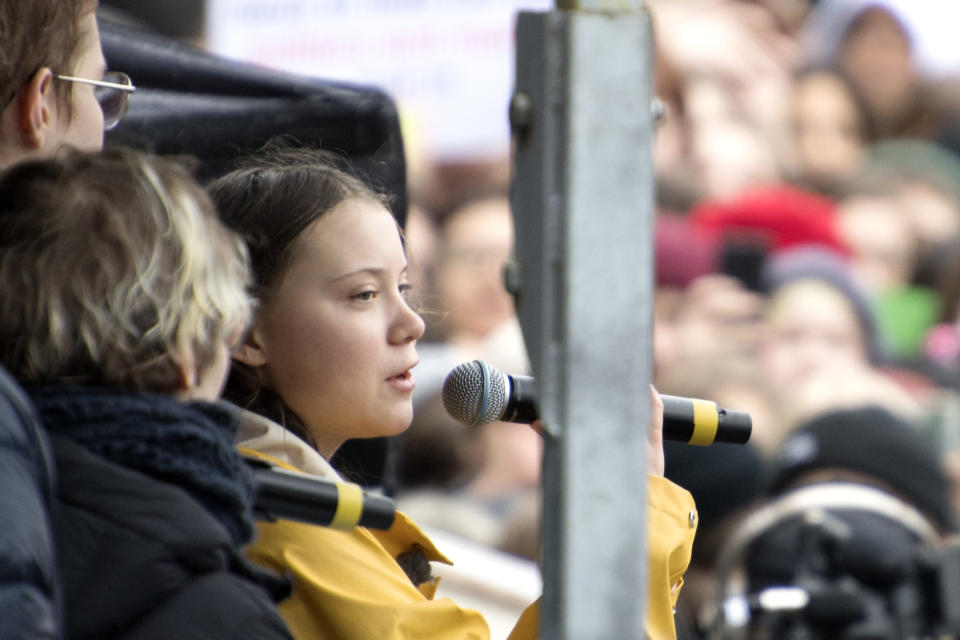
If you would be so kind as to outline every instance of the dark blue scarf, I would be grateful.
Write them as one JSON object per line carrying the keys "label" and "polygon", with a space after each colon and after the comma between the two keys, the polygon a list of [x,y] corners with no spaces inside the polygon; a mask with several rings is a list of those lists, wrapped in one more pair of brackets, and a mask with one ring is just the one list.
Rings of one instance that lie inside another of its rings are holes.
{"label": "dark blue scarf", "polygon": [[202,402],[182,402],[168,396],[63,384],[31,386],[26,389],[38,410],[43,424],[50,432],[68,437],[91,451],[113,462],[182,488],[203,505],[229,532],[235,544],[242,545],[250,541],[253,534],[252,510],[253,488],[252,474],[234,448],[237,414],[225,405]]}

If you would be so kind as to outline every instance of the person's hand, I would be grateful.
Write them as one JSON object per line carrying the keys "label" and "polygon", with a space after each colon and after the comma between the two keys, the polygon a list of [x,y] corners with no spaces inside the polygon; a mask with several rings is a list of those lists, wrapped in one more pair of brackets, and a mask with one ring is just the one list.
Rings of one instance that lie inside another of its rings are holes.
{"label": "person's hand", "polygon": [[542,421],[539,419],[532,421],[529,426],[537,433],[543,437],[543,432]]}
{"label": "person's hand", "polygon": [[799,46],[779,30],[776,21],[766,8],[751,3],[726,0],[710,0],[691,2],[672,0],[654,0],[650,3],[656,37],[657,54],[665,65],[677,75],[680,85],[701,74],[717,79],[732,89],[738,89],[771,75],[780,75],[793,66],[798,55]]}
{"label": "person's hand", "polygon": [[647,428],[647,474],[664,477],[665,461],[663,442],[663,420],[664,406],[659,394],[652,384],[650,390],[650,416]]}

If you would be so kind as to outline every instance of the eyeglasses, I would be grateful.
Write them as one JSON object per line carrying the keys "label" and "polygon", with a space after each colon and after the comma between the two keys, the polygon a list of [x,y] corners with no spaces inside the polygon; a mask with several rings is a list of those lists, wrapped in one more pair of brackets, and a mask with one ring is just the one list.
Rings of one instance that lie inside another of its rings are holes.
{"label": "eyeglasses", "polygon": [[122,72],[116,71],[109,71],[104,74],[102,81],[63,75],[55,75],[58,80],[94,85],[94,94],[102,110],[104,122],[104,130],[110,130],[117,126],[127,111],[129,95],[136,90],[129,76]]}

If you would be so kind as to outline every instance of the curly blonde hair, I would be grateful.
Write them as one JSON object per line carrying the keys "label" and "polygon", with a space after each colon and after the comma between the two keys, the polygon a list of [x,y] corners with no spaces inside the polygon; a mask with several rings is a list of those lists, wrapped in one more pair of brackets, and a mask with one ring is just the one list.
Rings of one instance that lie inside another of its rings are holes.
{"label": "curly blonde hair", "polygon": [[0,178],[0,361],[22,382],[73,382],[105,385],[170,394],[180,389],[180,365],[192,363],[199,379],[229,336],[248,323],[251,313],[248,254],[242,240],[219,221],[211,201],[183,164],[123,148],[100,153],[66,152],[59,157],[17,165]]}

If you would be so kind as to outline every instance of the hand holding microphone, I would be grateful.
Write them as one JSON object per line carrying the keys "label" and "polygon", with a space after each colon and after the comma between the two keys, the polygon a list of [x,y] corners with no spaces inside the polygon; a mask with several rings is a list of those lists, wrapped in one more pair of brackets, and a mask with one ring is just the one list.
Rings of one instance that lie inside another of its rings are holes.
{"label": "hand holding microphone", "polygon": [[[445,408],[454,419],[472,426],[498,421],[530,423],[539,418],[538,398],[534,378],[508,375],[481,361],[476,360],[459,365],[449,373],[443,384],[442,397]],[[719,408],[714,402],[661,394],[664,407],[663,438],[703,446],[718,442],[744,444],[750,439],[753,421],[747,413]]]}

